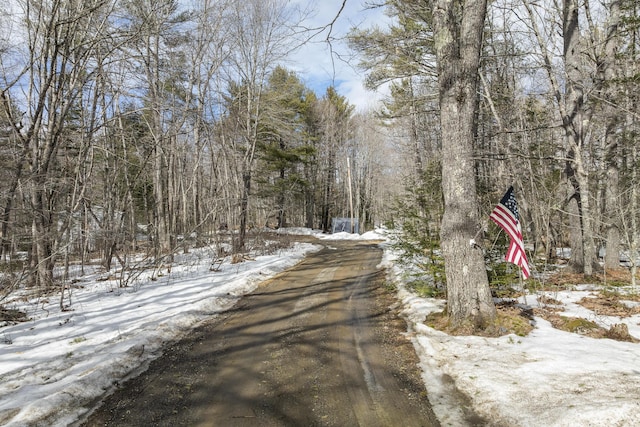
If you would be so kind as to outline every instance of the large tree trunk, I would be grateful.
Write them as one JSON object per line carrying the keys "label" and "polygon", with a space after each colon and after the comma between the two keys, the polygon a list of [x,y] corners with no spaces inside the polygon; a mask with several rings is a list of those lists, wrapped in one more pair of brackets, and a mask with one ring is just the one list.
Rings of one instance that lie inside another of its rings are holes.
{"label": "large tree trunk", "polygon": [[486,1],[443,1],[437,1],[434,13],[435,46],[438,64],[438,78],[440,101],[442,140],[442,184],[445,207],[441,231],[441,238],[447,282],[447,309],[453,325],[461,325],[468,322],[481,327],[494,318],[496,314],[489,287],[480,239],[482,227],[480,223],[476,195],[475,168],[473,156],[473,145],[476,134],[475,119],[477,108],[478,73],[482,34],[486,12]]}
{"label": "large tree trunk", "polygon": [[[604,146],[606,171],[604,202],[604,212],[606,247],[604,262],[605,269],[615,269],[620,267],[621,225],[619,220],[620,186],[620,135],[615,131],[619,128],[620,116],[616,107],[607,103],[603,107],[607,124],[605,130]],[[601,73],[603,77],[605,87],[603,93],[605,99],[614,99],[616,88],[611,82],[615,80],[617,72],[615,65],[619,42],[620,2],[614,1],[609,4],[610,20],[607,30],[607,34],[603,56]]]}
{"label": "large tree trunk", "polygon": [[[575,272],[582,272],[586,275],[593,275],[593,268],[596,262],[596,256],[594,238],[594,224],[589,194],[589,175],[585,161],[584,106],[584,94],[582,82],[581,46],[579,20],[579,7],[578,0],[564,0],[563,11],[563,33],[564,47],[563,52],[565,69],[567,80],[563,123],[568,149],[568,177],[575,190],[575,196],[578,196],[578,215],[570,215],[569,220],[574,231],[580,228],[581,236],[580,240],[576,236],[572,239],[572,253],[569,265]],[[582,244],[580,249],[573,244]],[[577,257],[582,254],[582,259]]]}

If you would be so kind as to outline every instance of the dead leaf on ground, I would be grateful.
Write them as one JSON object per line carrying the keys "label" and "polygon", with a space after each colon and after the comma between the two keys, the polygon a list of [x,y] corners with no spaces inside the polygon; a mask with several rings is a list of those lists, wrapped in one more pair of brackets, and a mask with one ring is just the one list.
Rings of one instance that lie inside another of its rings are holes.
{"label": "dead leaf on ground", "polygon": [[592,297],[586,297],[577,302],[584,307],[592,311],[597,315],[613,316],[620,317],[629,317],[640,313],[640,307],[630,307],[621,302],[621,299],[627,299],[627,296],[605,296],[601,294]]}
{"label": "dead leaf on ground", "polygon": [[631,284],[631,273],[629,269],[621,268],[617,269],[610,269],[598,272],[590,276],[586,276],[581,273],[573,273],[562,270],[551,276],[546,280],[547,285],[560,286],[587,284]]}
{"label": "dead leaf on ground", "polygon": [[623,341],[636,343],[640,341],[630,335],[626,324],[621,323],[612,325],[609,329],[604,328],[593,322],[584,318],[561,316],[554,312],[543,309],[534,309],[536,316],[540,317],[550,322],[553,327],[560,330],[598,339],[607,338],[619,341]]}
{"label": "dead leaf on ground", "polygon": [[537,298],[538,302],[543,305],[547,306],[552,305],[550,306],[555,306],[557,307],[549,308],[551,307],[546,307],[547,309],[555,311],[562,311],[564,310],[562,302],[546,295],[539,295]]}

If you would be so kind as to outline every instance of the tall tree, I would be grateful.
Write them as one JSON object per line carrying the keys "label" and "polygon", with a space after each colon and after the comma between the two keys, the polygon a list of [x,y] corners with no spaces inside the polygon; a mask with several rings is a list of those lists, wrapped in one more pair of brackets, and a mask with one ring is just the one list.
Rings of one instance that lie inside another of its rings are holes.
{"label": "tall tree", "polygon": [[[232,48],[227,37],[228,14],[232,3],[228,0],[202,0],[194,11],[195,27],[190,32],[190,39],[188,51],[189,57],[188,62],[191,66],[188,78],[193,93],[189,115],[191,131],[188,141],[194,149],[193,167],[188,169],[189,179],[187,186],[190,190],[190,200],[185,207],[185,214],[190,213],[193,228],[199,232],[210,232],[219,218],[221,207],[215,195],[223,185],[209,185],[207,178],[211,179],[222,159],[215,155],[221,149],[212,136],[212,130],[219,119],[218,85],[228,53]],[[211,156],[208,163],[207,150]]]}
{"label": "tall tree", "polygon": [[315,224],[316,210],[318,203],[318,189],[319,185],[318,180],[318,146],[321,124],[318,98],[314,92],[310,92],[305,98],[302,117],[303,117],[305,131],[303,136],[305,140],[305,145],[311,147],[309,161],[304,164],[303,173],[304,179],[306,184],[304,188],[304,225],[309,228],[314,228]]}
{"label": "tall tree", "polygon": [[145,91],[144,106],[145,115],[149,128],[149,146],[153,167],[153,191],[154,197],[153,234],[156,251],[159,256],[171,253],[176,241],[176,198],[173,188],[176,171],[174,167],[176,156],[175,148],[177,135],[184,117],[183,107],[176,102],[183,94],[183,90],[175,79],[176,75],[180,74],[183,61],[176,60],[176,56],[181,57],[180,44],[184,42],[180,27],[188,18],[188,13],[180,10],[180,4],[175,0],[150,1],[146,0],[128,0],[124,3],[128,21],[125,24],[130,33],[135,36],[128,48],[138,69],[142,70],[141,79]]}
{"label": "tall tree", "polygon": [[12,227],[14,232],[17,225],[12,218],[13,211],[18,195],[18,187],[25,165],[24,160],[26,156],[26,147],[20,144],[18,133],[19,126],[13,122],[20,116],[17,109],[4,91],[0,100],[0,125],[2,129],[0,133],[0,178],[1,187],[0,208],[0,259],[6,262],[12,251]]}
{"label": "tall tree", "polygon": [[[596,95],[601,101],[597,103],[602,106],[605,130],[602,140],[604,177],[600,181],[604,187],[602,208],[603,212],[603,223],[606,252],[604,259],[604,269],[616,269],[620,268],[621,228],[621,223],[616,213],[621,192],[620,187],[620,166],[622,142],[620,137],[621,121],[614,104],[602,101],[607,100],[615,102],[621,102],[617,93],[619,85],[615,83],[620,72],[618,62],[616,58],[620,49],[621,39],[620,35],[621,13],[620,2],[614,0],[609,7],[609,18],[605,24],[605,28],[603,40],[593,40],[592,46],[594,58],[602,58],[596,61],[601,65],[595,70],[598,74],[597,79],[603,82],[597,90]],[[596,29],[592,28],[594,36],[599,33]]]}
{"label": "tall tree", "polygon": [[579,2],[575,0],[564,0],[563,7],[563,39],[564,43],[563,56],[567,81],[564,107],[562,111],[562,122],[567,142],[567,163],[566,174],[572,190],[569,199],[570,213],[572,218],[572,254],[569,266],[576,270],[591,276],[596,258],[594,236],[595,229],[589,189],[589,172],[586,155],[587,135],[585,125],[587,118],[585,104],[585,80],[582,57],[584,42],[582,38],[579,22]]}
{"label": "tall tree", "polygon": [[263,97],[269,74],[275,67],[290,52],[293,29],[298,19],[295,8],[281,0],[249,0],[234,3],[229,31],[230,41],[234,47],[229,58],[229,76],[232,81],[229,85],[233,104],[233,116],[230,121],[233,133],[227,139],[238,156],[237,169],[241,183],[238,208],[239,232],[233,249],[239,253],[244,250],[246,235],[249,223],[249,207],[256,156],[257,145],[262,137],[260,133],[265,109]]}
{"label": "tall tree", "polygon": [[633,285],[637,286],[638,257],[640,250],[640,153],[637,141],[640,130],[640,89],[637,83],[640,78],[640,67],[638,66],[640,58],[640,5],[634,0],[624,0],[619,3],[621,16],[619,29],[620,43],[617,57],[618,61],[616,82],[620,85],[615,98],[617,110],[622,112],[622,117],[619,128],[616,133],[621,148],[620,173],[621,187],[620,198],[617,205],[618,221],[624,246],[628,251],[631,264],[632,281]]}
{"label": "tall tree", "polygon": [[[617,143],[620,127],[616,122],[616,60],[619,41],[619,26],[620,2],[614,1],[609,7],[602,9],[597,2],[564,0],[557,11],[562,20],[547,28],[541,16],[548,11],[543,7],[552,5],[523,3],[529,13],[530,27],[533,31],[549,82],[549,90],[554,99],[556,113],[560,120],[564,143],[561,149],[563,153],[566,202],[566,215],[569,228],[569,239],[571,254],[568,267],[573,271],[590,275],[598,268],[596,245],[603,220],[612,258],[606,261],[609,266],[617,264],[617,227],[613,210],[618,189],[618,154]],[[563,46],[557,55],[562,58],[562,67],[558,68],[554,62],[554,46]],[[562,27],[561,40],[556,43],[556,26]]]}
{"label": "tall tree", "polygon": [[[282,67],[276,67],[269,77],[268,86],[265,96],[265,119],[263,123],[263,137],[259,143],[260,155],[262,161],[262,173],[258,179],[266,185],[266,192],[275,195],[276,219],[276,228],[286,227],[287,207],[295,196],[301,196],[306,185],[301,168],[304,163],[308,162],[314,150],[307,142],[304,117],[306,96],[310,93],[294,72],[288,71]],[[275,172],[277,176],[271,176]]]}
{"label": "tall tree", "polygon": [[483,0],[462,0],[454,1],[436,0],[433,10],[434,47],[437,60],[442,140],[442,180],[444,200],[444,212],[441,231],[441,241],[447,279],[447,311],[454,325],[470,321],[481,326],[493,320],[496,313],[489,288],[483,253],[478,244],[482,229],[477,202],[474,156],[474,143],[477,129],[475,119],[478,107],[478,75],[487,3]]}
{"label": "tall tree", "polygon": [[[20,93],[27,93],[26,112],[22,118],[12,117],[11,122],[23,148],[20,161],[24,164],[17,172],[17,180],[23,173],[21,168],[28,168],[28,180],[24,186],[32,218],[32,241],[31,264],[35,273],[33,277],[36,284],[49,288],[53,283],[53,269],[59,253],[60,238],[69,224],[68,218],[58,217],[60,211],[69,211],[59,206],[65,202],[73,204],[78,202],[76,191],[80,188],[71,184],[69,177],[63,175],[74,169],[60,162],[71,154],[73,142],[74,123],[73,116],[86,86],[95,72],[93,60],[98,44],[106,35],[104,31],[108,20],[111,2],[107,0],[80,2],[68,0],[26,0],[20,4],[23,8],[26,56],[29,60],[25,65],[26,74],[13,78],[13,84],[26,84],[27,90]],[[3,96],[19,93],[5,90]],[[87,132],[90,128],[75,129],[80,132]],[[78,154],[87,152],[81,149]]]}
{"label": "tall tree", "polygon": [[444,199],[444,210],[440,233],[447,280],[447,309],[453,325],[460,325],[468,322],[481,327],[494,318],[496,313],[490,292],[481,245],[482,229],[477,201],[474,147],[477,134],[478,73],[487,5],[485,0],[435,0],[426,2],[413,0],[395,0],[388,2],[398,19],[399,27],[392,27],[387,35],[377,30],[365,36],[354,39],[372,61],[368,66],[375,66],[370,76],[378,81],[388,78],[418,75],[437,75],[437,79],[442,145],[442,188]]}
{"label": "tall tree", "polygon": [[321,209],[320,228],[324,231],[330,231],[332,216],[336,213],[335,204],[335,198],[337,171],[337,163],[339,159],[339,151],[350,137],[349,121],[355,108],[350,105],[344,96],[339,95],[334,87],[329,87],[320,104],[321,114],[321,132],[319,140],[319,152],[321,160]]}

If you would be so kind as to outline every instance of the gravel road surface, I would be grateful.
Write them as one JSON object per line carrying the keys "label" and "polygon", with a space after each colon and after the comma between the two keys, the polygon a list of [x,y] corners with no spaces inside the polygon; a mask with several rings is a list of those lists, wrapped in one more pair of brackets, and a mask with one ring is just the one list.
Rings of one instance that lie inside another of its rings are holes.
{"label": "gravel road surface", "polygon": [[167,346],[162,355],[150,363],[147,370],[123,383],[111,394],[82,422],[84,426],[351,426],[438,426],[428,401],[412,343],[403,335],[407,326],[399,316],[392,290],[385,286],[384,273],[377,268],[381,258],[381,250],[373,243],[341,241],[323,241],[324,248],[295,267],[260,285],[253,293],[242,298],[234,308],[200,325],[184,338]]}

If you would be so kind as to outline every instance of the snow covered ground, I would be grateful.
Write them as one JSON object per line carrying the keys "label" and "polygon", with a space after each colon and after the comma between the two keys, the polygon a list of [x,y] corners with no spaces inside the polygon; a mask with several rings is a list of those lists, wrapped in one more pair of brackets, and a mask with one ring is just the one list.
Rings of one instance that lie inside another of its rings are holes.
{"label": "snow covered ground", "polygon": [[[535,317],[536,327],[527,337],[509,335],[498,338],[488,338],[468,336],[451,336],[426,326],[422,323],[428,313],[443,310],[444,301],[420,298],[401,288],[398,294],[413,329],[410,334],[420,357],[424,380],[435,412],[443,426],[464,426],[462,410],[450,398],[453,385],[471,399],[474,411],[497,426],[548,427],[585,427],[640,426],[640,344],[588,337],[555,329],[546,320]],[[566,306],[562,316],[574,316],[591,320],[607,328],[614,324],[626,323],[632,336],[640,339],[640,315],[624,318],[597,315],[575,303],[591,291],[566,291],[553,295]],[[536,296],[527,295],[527,304],[534,306],[538,305]]]}
{"label": "snow covered ground", "polygon": [[[243,295],[255,289],[258,283],[300,261],[307,252],[319,249],[317,244],[296,244],[295,248],[235,265],[223,264],[220,272],[210,272],[210,253],[195,250],[154,281],[142,275],[128,288],[120,288],[115,281],[88,274],[75,284],[68,301],[69,311],[59,310],[59,295],[36,299],[17,299],[4,307],[26,310],[30,321],[0,327],[0,426],[66,426],[72,424],[106,391],[123,378],[140,371],[157,355],[163,343],[182,335],[204,318],[229,308]],[[557,330],[544,320],[536,318],[536,329],[527,337],[509,336],[490,338],[450,336],[423,325],[426,314],[442,308],[443,301],[419,298],[407,291],[400,282],[398,295],[410,324],[409,334],[420,357],[423,377],[436,414],[445,426],[464,426],[463,414],[450,392],[454,386],[468,396],[476,413],[493,421],[493,425],[526,426],[640,426],[640,345],[606,339],[593,339]],[[597,316],[574,303],[589,291],[559,293],[554,296],[566,305],[564,315],[573,314],[607,325],[626,322],[633,337],[640,338],[640,316],[622,319]],[[386,250],[383,264],[393,278],[402,276],[390,250]],[[316,235],[320,239],[369,239],[380,237],[374,233],[357,236],[340,233],[332,236]],[[536,304],[536,296],[529,295],[526,302]]]}

